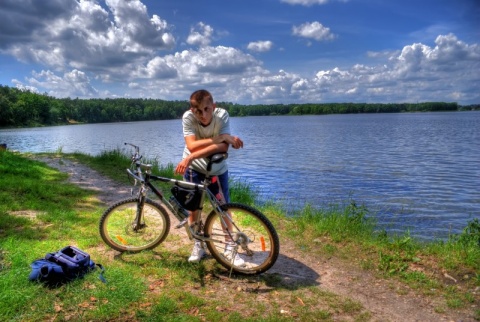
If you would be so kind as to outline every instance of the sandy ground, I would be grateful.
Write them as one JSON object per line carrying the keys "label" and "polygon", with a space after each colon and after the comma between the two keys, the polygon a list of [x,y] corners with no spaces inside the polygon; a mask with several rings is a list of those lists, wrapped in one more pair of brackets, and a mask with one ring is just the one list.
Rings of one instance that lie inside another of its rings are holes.
{"label": "sandy ground", "polygon": [[[417,296],[405,286],[399,285],[392,281],[375,278],[371,272],[349,265],[336,257],[322,258],[314,257],[309,254],[305,254],[291,243],[280,236],[281,242],[280,256],[275,264],[267,273],[272,274],[278,274],[293,283],[300,283],[317,287],[360,302],[372,315],[372,320],[377,321],[475,321],[470,313],[455,312],[447,315],[436,313],[434,309],[438,304],[433,298]],[[130,195],[130,187],[115,183],[82,164],[64,158],[60,159],[43,157],[40,160],[61,171],[69,174],[69,181],[87,189],[98,191],[98,198],[107,205]],[[179,230],[171,229],[171,234],[182,234]],[[172,226],[176,223],[176,219],[172,219]]]}

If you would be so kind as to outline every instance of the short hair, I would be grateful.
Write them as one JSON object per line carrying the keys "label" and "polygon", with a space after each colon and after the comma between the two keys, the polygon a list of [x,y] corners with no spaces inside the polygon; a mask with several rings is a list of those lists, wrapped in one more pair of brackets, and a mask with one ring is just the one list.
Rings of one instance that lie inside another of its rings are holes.
{"label": "short hair", "polygon": [[193,108],[198,108],[202,101],[206,98],[208,98],[212,104],[213,102],[213,97],[209,91],[202,89],[200,90],[198,90],[192,93],[190,97],[190,107]]}

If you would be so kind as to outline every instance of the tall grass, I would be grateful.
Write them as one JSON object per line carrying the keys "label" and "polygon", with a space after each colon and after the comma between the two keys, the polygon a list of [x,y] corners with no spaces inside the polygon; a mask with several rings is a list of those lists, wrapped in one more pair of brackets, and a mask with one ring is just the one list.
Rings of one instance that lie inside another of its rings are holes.
{"label": "tall grass", "polygon": [[295,235],[299,234],[303,235],[306,231],[310,231],[313,235],[317,237],[325,235],[329,235],[334,241],[366,239],[373,235],[375,228],[375,218],[368,216],[368,210],[363,206],[358,206],[353,200],[349,204],[341,206],[339,205],[332,205],[328,208],[322,209],[313,208],[311,205],[307,205],[302,209],[298,211],[293,215],[295,230],[290,231]]}
{"label": "tall grass", "polygon": [[[97,156],[93,156],[82,154],[74,154],[73,156],[94,169],[103,174],[118,181],[128,181],[126,169],[131,166],[131,156],[126,154],[122,150],[117,148],[117,149],[103,151]],[[142,159],[142,163],[148,164],[152,164],[152,173],[158,175],[171,178],[181,178],[181,176],[176,176],[174,173],[174,165],[172,164],[161,165],[157,159]]]}

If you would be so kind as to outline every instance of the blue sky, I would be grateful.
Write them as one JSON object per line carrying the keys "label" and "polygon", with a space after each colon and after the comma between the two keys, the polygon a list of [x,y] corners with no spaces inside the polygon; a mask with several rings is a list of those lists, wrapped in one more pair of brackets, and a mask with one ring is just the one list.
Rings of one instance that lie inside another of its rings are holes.
{"label": "blue sky", "polygon": [[180,0],[0,0],[0,85],[29,89],[56,97],[87,98],[150,98],[170,100],[186,100],[192,91],[201,88],[209,89],[216,100],[245,104],[352,102],[374,103],[444,101],[466,104],[480,103],[480,2],[476,0],[218,0],[202,1]]}

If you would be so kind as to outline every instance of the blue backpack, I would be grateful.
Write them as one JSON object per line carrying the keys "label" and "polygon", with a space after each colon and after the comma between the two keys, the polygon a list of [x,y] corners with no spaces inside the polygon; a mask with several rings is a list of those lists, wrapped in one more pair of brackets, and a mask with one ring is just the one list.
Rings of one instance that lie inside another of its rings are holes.
{"label": "blue backpack", "polygon": [[86,274],[94,270],[97,266],[101,269],[100,278],[104,283],[106,282],[102,274],[104,270],[103,266],[100,264],[96,264],[90,259],[90,255],[83,251],[73,246],[68,246],[54,253],[47,253],[45,258],[35,260],[31,265],[32,270],[29,277],[29,281],[37,281],[43,283],[48,286],[56,287],[82,277]]}

